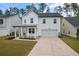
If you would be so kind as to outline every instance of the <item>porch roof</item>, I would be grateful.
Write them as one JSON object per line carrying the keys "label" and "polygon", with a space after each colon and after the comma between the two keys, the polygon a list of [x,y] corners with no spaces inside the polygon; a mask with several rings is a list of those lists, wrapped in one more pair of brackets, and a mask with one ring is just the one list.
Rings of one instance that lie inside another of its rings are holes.
{"label": "porch roof", "polygon": [[33,25],[15,25],[12,27],[36,27],[38,25],[35,24],[31,24]]}

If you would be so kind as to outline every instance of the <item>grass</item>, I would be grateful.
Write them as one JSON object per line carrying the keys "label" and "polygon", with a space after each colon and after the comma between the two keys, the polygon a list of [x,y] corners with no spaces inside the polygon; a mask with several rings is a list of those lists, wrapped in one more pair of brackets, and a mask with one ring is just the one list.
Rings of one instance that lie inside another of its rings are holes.
{"label": "grass", "polygon": [[35,41],[25,41],[11,40],[5,40],[0,38],[0,56],[22,56],[26,54],[27,55],[28,55],[30,51],[31,51],[33,47],[36,43]]}
{"label": "grass", "polygon": [[79,53],[79,40],[78,40],[75,38],[68,36],[64,35],[63,34],[61,39],[73,49],[78,53]]}

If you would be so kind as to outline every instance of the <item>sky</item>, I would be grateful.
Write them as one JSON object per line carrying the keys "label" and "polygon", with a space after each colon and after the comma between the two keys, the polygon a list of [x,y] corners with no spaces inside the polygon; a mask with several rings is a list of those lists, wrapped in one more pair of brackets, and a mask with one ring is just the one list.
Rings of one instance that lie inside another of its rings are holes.
{"label": "sky", "polygon": [[[30,3],[0,3],[0,9],[4,11],[5,9],[9,9],[9,7],[15,7],[19,8],[19,9],[27,7],[25,6],[29,4]],[[49,7],[51,12],[53,12],[53,10],[55,7],[55,6],[59,5],[55,3],[47,3],[48,7]],[[38,8],[38,4],[36,2],[35,6]]]}
{"label": "sky", "polygon": [[[4,11],[2,12],[5,13],[5,10],[8,9],[10,8],[8,7],[16,7],[20,9],[23,8],[25,9],[27,7],[25,6],[32,3],[0,3],[0,9]],[[64,3],[47,3],[47,6],[50,8],[50,12],[54,12],[54,9],[55,7],[61,5],[59,6],[63,6]],[[38,9],[38,3],[35,3],[35,5]],[[66,14],[64,13],[61,15],[66,16]],[[46,12],[46,9],[43,11]],[[72,12],[72,14],[73,14],[73,13]]]}

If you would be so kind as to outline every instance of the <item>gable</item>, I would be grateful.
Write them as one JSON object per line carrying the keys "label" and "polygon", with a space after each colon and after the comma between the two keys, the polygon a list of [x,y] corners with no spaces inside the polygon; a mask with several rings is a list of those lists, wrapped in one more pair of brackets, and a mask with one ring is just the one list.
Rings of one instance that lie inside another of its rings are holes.
{"label": "gable", "polygon": [[[35,12],[31,11],[30,10],[27,14],[22,17],[22,23],[25,24],[32,24],[31,21],[32,18],[33,20],[33,24],[37,24],[38,22],[38,16]],[[25,20],[26,20],[26,21],[25,22]]]}
{"label": "gable", "polygon": [[38,16],[37,13],[32,10],[30,10],[26,12],[23,16],[23,17],[27,16],[25,17],[33,15],[34,16]]}

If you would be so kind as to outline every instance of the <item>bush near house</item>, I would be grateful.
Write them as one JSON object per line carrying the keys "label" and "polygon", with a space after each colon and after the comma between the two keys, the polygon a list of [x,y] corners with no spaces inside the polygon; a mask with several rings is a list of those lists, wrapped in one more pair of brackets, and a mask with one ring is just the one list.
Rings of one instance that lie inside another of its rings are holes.
{"label": "bush near house", "polygon": [[8,36],[4,36],[0,37],[0,39],[9,40],[11,40],[15,38],[16,37],[12,36],[6,35]]}
{"label": "bush near house", "polygon": [[5,39],[10,40],[11,40],[15,38],[14,36],[9,36]]}

